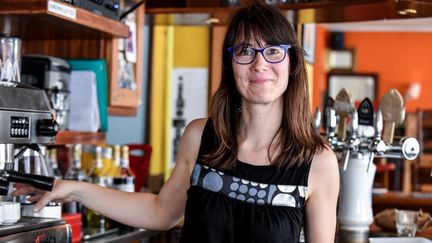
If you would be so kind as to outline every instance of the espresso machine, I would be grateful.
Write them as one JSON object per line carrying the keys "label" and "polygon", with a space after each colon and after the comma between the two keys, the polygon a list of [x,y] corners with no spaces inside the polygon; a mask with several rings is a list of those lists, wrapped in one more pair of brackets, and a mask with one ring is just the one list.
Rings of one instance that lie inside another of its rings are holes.
{"label": "espresso machine", "polygon": [[338,222],[338,242],[357,243],[368,242],[369,228],[373,221],[372,202],[372,190],[376,167],[373,161],[375,157],[388,158],[402,158],[408,160],[413,160],[418,156],[420,149],[418,141],[411,137],[404,137],[398,140],[393,137],[395,125],[403,122],[405,113],[403,100],[398,91],[394,89],[390,90],[382,99],[377,112],[375,112],[371,101],[367,98],[361,102],[357,111],[354,106],[354,102],[351,95],[347,90],[343,89],[337,96],[335,100],[328,98],[325,109],[325,119],[326,137],[329,145],[338,156],[340,173],[340,193],[337,216]]}
{"label": "espresso machine", "polygon": [[[13,219],[8,221],[4,220],[0,226],[0,242],[39,242],[43,241],[56,242],[71,242],[71,227],[60,219],[28,217],[20,217],[20,204],[9,195],[12,182],[26,183],[42,190],[52,190],[54,178],[42,175],[24,173],[18,170],[17,159],[28,149],[40,151],[42,146],[53,143],[59,128],[55,118],[55,113],[50,104],[44,90],[20,84],[15,75],[1,73],[2,80],[0,84],[0,195],[0,216],[4,217],[12,211],[8,207],[14,206],[17,213]],[[2,47],[0,51],[3,57],[14,57],[15,63],[19,63],[19,54],[10,52],[21,49],[17,46],[5,46],[2,41]],[[0,40],[13,45],[20,44],[16,37],[2,36]],[[8,72],[15,69],[1,69],[0,72]],[[1,60],[5,63],[9,63],[9,60]]]}

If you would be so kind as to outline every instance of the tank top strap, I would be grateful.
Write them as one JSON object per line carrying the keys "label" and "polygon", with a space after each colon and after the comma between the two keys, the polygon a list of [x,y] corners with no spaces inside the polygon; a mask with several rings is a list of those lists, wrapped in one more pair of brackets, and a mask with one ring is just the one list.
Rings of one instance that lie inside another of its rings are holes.
{"label": "tank top strap", "polygon": [[202,134],[200,148],[199,147],[198,159],[202,158],[203,155],[208,154],[214,145],[216,141],[216,138],[214,133],[214,129],[211,117],[209,117],[206,123]]}

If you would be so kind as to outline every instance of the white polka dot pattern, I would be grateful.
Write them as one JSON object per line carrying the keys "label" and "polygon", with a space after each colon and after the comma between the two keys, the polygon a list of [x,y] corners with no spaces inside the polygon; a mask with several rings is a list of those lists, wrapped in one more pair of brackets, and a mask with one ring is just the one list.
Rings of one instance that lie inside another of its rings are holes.
{"label": "white polka dot pattern", "polygon": [[253,204],[265,205],[282,206],[301,208],[305,203],[308,189],[306,186],[298,185],[277,185],[255,182],[226,174],[207,166],[196,163],[193,170],[191,178],[191,185],[203,188],[210,191],[223,194],[233,199]]}

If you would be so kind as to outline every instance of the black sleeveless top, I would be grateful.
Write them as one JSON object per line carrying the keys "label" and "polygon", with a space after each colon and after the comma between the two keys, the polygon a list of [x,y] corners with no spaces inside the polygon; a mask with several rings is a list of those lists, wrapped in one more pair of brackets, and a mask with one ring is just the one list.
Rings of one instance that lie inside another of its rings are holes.
{"label": "black sleeveless top", "polygon": [[187,193],[188,197],[186,204],[184,224],[180,243],[191,243],[195,242],[204,243],[298,243],[304,220],[304,208],[308,193],[307,185],[310,163],[302,166],[288,169],[281,169],[275,166],[255,166],[239,161],[234,169],[224,170],[210,167],[201,162],[202,155],[206,154],[212,147],[215,141],[213,125],[209,118],[203,132],[199,154],[191,176],[191,186]]}

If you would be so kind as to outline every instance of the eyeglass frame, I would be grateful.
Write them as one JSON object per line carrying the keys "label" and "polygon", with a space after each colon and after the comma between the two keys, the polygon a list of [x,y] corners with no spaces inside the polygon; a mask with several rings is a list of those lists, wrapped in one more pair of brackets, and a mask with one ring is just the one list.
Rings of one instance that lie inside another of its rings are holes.
{"label": "eyeglass frame", "polygon": [[[261,54],[266,62],[270,63],[275,64],[282,62],[286,57],[288,51],[292,46],[289,44],[282,44],[278,45],[272,45],[261,48],[256,48],[250,47],[246,45],[240,45],[229,47],[227,48],[228,52],[230,52],[232,56],[232,59],[238,64],[242,65],[246,65],[250,64],[254,61],[256,57],[258,52],[261,53]],[[236,60],[234,52],[234,49],[242,46],[254,50],[255,54],[251,61],[246,63],[241,63]],[[285,50],[283,58],[280,61],[274,62],[267,60],[265,56],[264,55],[264,50],[271,47],[281,47]]]}

